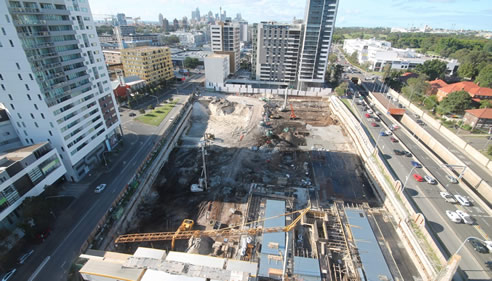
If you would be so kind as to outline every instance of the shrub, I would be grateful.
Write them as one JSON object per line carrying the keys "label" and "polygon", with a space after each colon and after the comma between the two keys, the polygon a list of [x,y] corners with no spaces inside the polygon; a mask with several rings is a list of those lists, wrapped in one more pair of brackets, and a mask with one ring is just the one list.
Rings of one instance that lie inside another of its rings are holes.
{"label": "shrub", "polygon": [[144,110],[143,108],[138,111],[142,114],[146,113],[145,112],[145,108]]}

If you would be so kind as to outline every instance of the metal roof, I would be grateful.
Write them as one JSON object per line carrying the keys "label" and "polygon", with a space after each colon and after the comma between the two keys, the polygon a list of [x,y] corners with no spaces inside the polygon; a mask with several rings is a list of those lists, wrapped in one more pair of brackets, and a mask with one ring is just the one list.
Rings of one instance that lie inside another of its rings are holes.
{"label": "metal roof", "polygon": [[204,281],[208,279],[204,277],[193,277],[181,275],[176,275],[161,271],[153,270],[150,269],[146,271],[144,275],[140,281],[153,281],[157,280],[176,281]]}
{"label": "metal roof", "polygon": [[142,280],[141,279],[146,269],[140,268],[130,268],[122,267],[121,263],[117,263],[113,262],[90,259],[81,269],[79,272],[81,273],[83,277],[87,277],[86,280],[89,280],[87,275],[100,276],[104,276],[110,279],[134,281]]}
{"label": "metal roof", "polygon": [[155,259],[162,260],[166,257],[166,252],[165,250],[155,249],[143,247],[138,247],[136,251],[134,252],[133,257],[151,258]]}
{"label": "metal roof", "polygon": [[265,277],[269,277],[272,270],[275,271],[281,272],[283,269],[283,259],[271,258],[275,256],[261,253],[260,256],[260,262],[259,267],[258,276]]}
{"label": "metal roof", "polygon": [[191,254],[180,252],[170,251],[166,257],[166,261],[174,261],[201,266],[224,269],[225,259],[221,258],[214,257],[196,254]]}
{"label": "metal roof", "polygon": [[294,273],[295,275],[299,275],[301,277],[317,277],[312,280],[321,280],[321,273],[318,259],[294,256]]}
{"label": "metal roof", "polygon": [[365,210],[354,208],[346,208],[345,211],[359,254],[364,272],[365,272],[366,280],[370,281],[385,280],[394,280],[391,274],[378,242],[375,236],[364,211]]}
{"label": "metal roof", "polygon": [[[285,216],[279,216],[285,213],[285,201],[273,200],[267,200],[266,202],[265,213],[264,217],[266,218],[278,216],[280,217],[269,219],[264,222],[264,228],[275,227],[281,227],[285,226]],[[286,239],[285,233],[281,232],[277,232],[275,233],[267,233],[263,234],[262,242],[262,246],[261,253],[275,255],[279,255],[279,249],[284,255]],[[274,245],[278,245],[278,247],[268,247]]]}

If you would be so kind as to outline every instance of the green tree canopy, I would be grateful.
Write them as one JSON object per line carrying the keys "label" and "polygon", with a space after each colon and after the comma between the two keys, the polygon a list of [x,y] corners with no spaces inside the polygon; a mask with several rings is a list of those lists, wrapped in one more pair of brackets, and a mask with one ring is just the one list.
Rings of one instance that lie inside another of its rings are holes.
{"label": "green tree canopy", "polygon": [[487,66],[483,67],[480,71],[475,81],[475,83],[479,84],[482,87],[487,87],[492,88],[492,64],[487,64]]}
{"label": "green tree canopy", "polygon": [[344,96],[348,88],[348,83],[346,82],[341,83],[337,88],[335,88],[336,95],[337,94],[339,96]]}
{"label": "green tree canopy", "polygon": [[472,108],[472,99],[468,92],[464,91],[457,91],[451,93],[442,100],[438,107],[438,113],[443,114],[455,113],[456,114],[464,114],[465,110]]}
{"label": "green tree canopy", "polygon": [[429,60],[424,62],[422,65],[418,65],[416,69],[419,72],[425,74],[429,77],[430,80],[434,80],[438,78],[444,78],[444,75],[447,68],[447,64],[446,63],[442,61],[437,59],[432,59],[434,60]]}
{"label": "green tree canopy", "polygon": [[187,68],[194,68],[200,64],[200,63],[199,59],[196,58],[186,57],[184,61],[184,66]]}
{"label": "green tree canopy", "polygon": [[481,109],[486,108],[492,108],[492,104],[490,100],[482,100],[481,99],[480,104],[479,108]]}
{"label": "green tree canopy", "polygon": [[421,100],[427,93],[430,87],[429,83],[427,82],[428,78],[425,74],[422,74],[417,77],[408,79],[407,84],[402,90],[402,91],[406,96],[411,97],[412,97],[412,100]]}
{"label": "green tree canopy", "polygon": [[458,75],[464,78],[475,79],[480,72],[487,64],[492,62],[492,54],[482,51],[472,51],[458,59],[460,63],[458,70]]}
{"label": "green tree canopy", "polygon": [[166,36],[161,38],[162,43],[164,43],[166,45],[173,45],[179,43],[179,39],[176,35],[172,35],[170,36]]}

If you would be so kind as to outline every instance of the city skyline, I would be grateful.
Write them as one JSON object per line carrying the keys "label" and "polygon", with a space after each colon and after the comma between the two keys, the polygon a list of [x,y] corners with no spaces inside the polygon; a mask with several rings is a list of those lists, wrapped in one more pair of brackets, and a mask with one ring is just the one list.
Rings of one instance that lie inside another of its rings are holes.
{"label": "city skyline", "polygon": [[[487,0],[420,0],[411,2],[407,0],[379,0],[379,6],[363,0],[341,0],[339,6],[336,26],[341,27],[359,26],[364,27],[400,27],[404,28],[430,26],[434,28],[488,30],[492,30],[490,23],[492,19],[492,8],[487,9]],[[116,6],[109,1],[90,1],[92,12],[97,20],[97,15],[115,14],[120,12],[132,17],[139,17],[143,20],[157,22],[159,13],[168,19],[181,18],[185,16],[190,19],[192,13],[198,6],[202,16],[212,11],[214,15],[219,12],[220,7],[227,12],[227,16],[233,18],[239,12],[246,21],[253,22],[270,21],[291,22],[293,18],[302,19],[304,15],[305,1],[293,0],[253,0],[247,2],[243,0],[214,1],[208,0],[194,0],[186,1],[186,5],[175,5],[176,1],[162,0],[154,1],[142,0],[140,5],[136,6],[129,0],[123,0]],[[267,9],[256,9],[261,5]],[[162,10],[157,6],[162,5]]]}

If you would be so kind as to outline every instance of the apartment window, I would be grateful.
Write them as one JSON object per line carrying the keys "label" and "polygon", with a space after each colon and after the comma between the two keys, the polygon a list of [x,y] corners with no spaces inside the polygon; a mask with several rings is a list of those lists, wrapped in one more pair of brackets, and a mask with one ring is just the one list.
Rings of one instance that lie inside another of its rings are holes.
{"label": "apartment window", "polygon": [[2,90],[4,90],[5,92],[5,87],[2,83],[1,86]]}
{"label": "apartment window", "polygon": [[21,69],[19,63],[16,63],[16,66],[19,71]]}
{"label": "apartment window", "polygon": [[[26,126],[24,122],[21,122],[24,128],[26,128]],[[27,135],[27,134],[26,133],[26,135]]]}
{"label": "apartment window", "polygon": [[3,35],[6,35],[6,32],[4,28],[3,27],[1,28]]}
{"label": "apartment window", "polygon": [[31,100],[31,98],[29,94],[27,94],[28,101],[29,100]]}
{"label": "apartment window", "polygon": [[49,123],[52,128],[54,128],[53,124],[54,123],[50,122]]}
{"label": "apartment window", "polygon": [[51,136],[53,136],[52,132],[49,130],[50,137]]}
{"label": "apartment window", "polygon": [[30,79],[33,80],[34,80],[32,74],[29,74]]}
{"label": "apartment window", "polygon": [[2,80],[4,80],[2,75],[0,73],[0,80],[4,81]]}
{"label": "apartment window", "polygon": [[20,113],[17,113],[17,114],[20,120],[21,118],[22,120],[22,117]]}
{"label": "apartment window", "polygon": [[15,108],[13,104],[11,104],[11,107],[14,111],[15,109]]}
{"label": "apartment window", "polygon": [[43,113],[39,114],[41,115],[42,119],[45,119],[45,117]]}
{"label": "apartment window", "polygon": [[11,40],[9,40],[9,42],[12,48],[13,47],[14,47],[13,41]]}
{"label": "apartment window", "polygon": [[[29,140],[27,138],[25,139],[26,143],[29,143]],[[25,132],[25,131],[24,130],[24,132]]]}
{"label": "apartment window", "polygon": [[34,119],[35,119],[34,115],[31,113],[30,114],[33,120]]}
{"label": "apartment window", "polygon": [[38,129],[39,127],[37,122],[34,122],[34,124]]}
{"label": "apartment window", "polygon": [[37,110],[39,110],[37,105],[35,104],[34,103],[34,108]]}
{"label": "apartment window", "polygon": [[64,153],[65,151],[63,147],[62,146],[61,149]]}
{"label": "apartment window", "polygon": [[6,19],[7,22],[10,23],[10,19],[8,15],[5,15]]}
{"label": "apartment window", "polygon": [[18,74],[18,78],[21,80],[23,80],[21,74]]}
{"label": "apartment window", "polygon": [[26,83],[25,85],[26,88],[29,92],[30,89],[28,85]]}
{"label": "apartment window", "polygon": [[9,93],[8,95],[9,99],[12,100],[14,99],[12,97]]}
{"label": "apartment window", "polygon": [[38,94],[39,101],[40,99],[42,102],[42,98],[40,94]]}
{"label": "apartment window", "polygon": [[[32,138],[30,140],[33,145],[34,143],[34,142]],[[27,166],[27,163],[26,164]]]}

